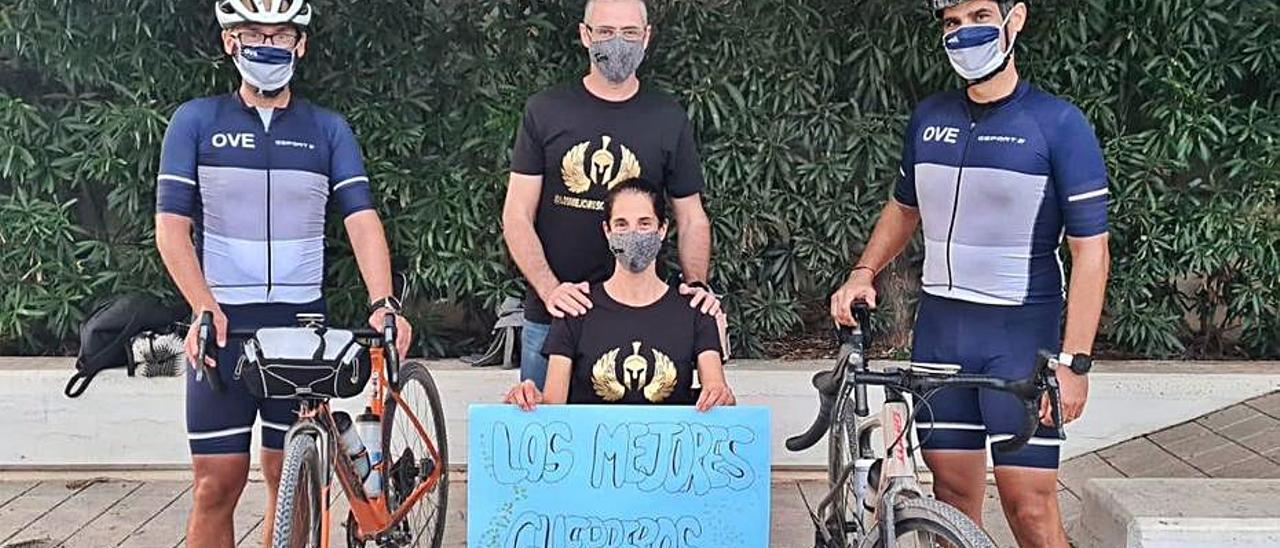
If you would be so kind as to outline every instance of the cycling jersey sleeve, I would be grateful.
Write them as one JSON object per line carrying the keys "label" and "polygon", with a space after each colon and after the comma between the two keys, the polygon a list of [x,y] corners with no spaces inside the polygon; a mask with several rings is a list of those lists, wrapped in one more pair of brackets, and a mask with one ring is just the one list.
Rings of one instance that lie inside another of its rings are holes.
{"label": "cycling jersey sleeve", "polygon": [[915,117],[913,116],[906,129],[903,140],[902,154],[899,169],[899,177],[892,197],[899,203],[913,208],[918,207],[918,202],[915,183],[914,172],[915,157],[914,152],[915,130]]}
{"label": "cycling jersey sleeve", "polygon": [[331,200],[338,208],[344,218],[358,212],[374,208],[368,177],[365,171],[360,148],[348,123],[340,117],[334,115],[331,125],[331,163],[330,170]]}
{"label": "cycling jersey sleeve", "polygon": [[196,106],[191,103],[186,103],[178,108],[167,127],[162,144],[159,172],[157,179],[156,206],[159,213],[168,213],[191,218],[196,215],[198,193],[197,158],[199,146],[199,126]]}
{"label": "cycling jersey sleeve", "polygon": [[1060,207],[1063,213],[1066,235],[1073,237],[1088,237],[1108,232],[1108,177],[1102,152],[1095,134],[1084,114],[1072,106],[1063,110],[1056,130],[1049,134],[1052,174]]}

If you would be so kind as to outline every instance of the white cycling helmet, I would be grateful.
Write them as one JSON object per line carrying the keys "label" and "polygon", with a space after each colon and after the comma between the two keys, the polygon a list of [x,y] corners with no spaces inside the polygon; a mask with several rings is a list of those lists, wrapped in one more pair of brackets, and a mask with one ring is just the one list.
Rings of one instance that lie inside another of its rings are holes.
{"label": "white cycling helmet", "polygon": [[215,13],[220,26],[225,29],[241,24],[250,23],[273,25],[278,24],[290,24],[305,27],[310,23],[313,12],[308,0],[216,0],[215,5]]}
{"label": "white cycling helmet", "polygon": [[[962,4],[970,0],[928,0],[927,4],[933,11],[936,15],[940,15],[943,10],[947,8]],[[1000,5],[1002,13],[1007,14],[1010,9],[1015,5],[1019,3],[1025,3],[1025,0],[996,0]]]}

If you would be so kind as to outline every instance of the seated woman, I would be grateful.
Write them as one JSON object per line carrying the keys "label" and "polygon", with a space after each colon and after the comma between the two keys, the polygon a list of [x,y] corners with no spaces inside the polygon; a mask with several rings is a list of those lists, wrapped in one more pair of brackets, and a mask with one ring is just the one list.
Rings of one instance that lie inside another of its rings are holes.
{"label": "seated woman", "polygon": [[[667,234],[668,221],[665,197],[652,184],[636,179],[617,184],[606,194],[604,232],[617,261],[611,278],[589,288],[593,306],[583,316],[555,319],[542,350],[549,358],[544,394],[529,380],[511,387],[504,400],[530,411],[538,404],[659,404],[696,405],[701,412],[718,405],[734,405],[736,400],[726,382],[721,357],[722,342],[715,318],[690,306],[690,300],[657,276],[655,262]],[[693,388],[695,366],[701,386],[700,391]]]}

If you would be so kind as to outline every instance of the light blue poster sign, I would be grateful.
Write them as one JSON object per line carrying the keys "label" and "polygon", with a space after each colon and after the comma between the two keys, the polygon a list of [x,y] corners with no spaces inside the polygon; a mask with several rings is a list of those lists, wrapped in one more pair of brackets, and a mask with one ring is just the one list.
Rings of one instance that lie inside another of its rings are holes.
{"label": "light blue poster sign", "polygon": [[530,413],[509,405],[475,405],[470,408],[468,471],[468,546],[488,548],[592,548],[601,547],[705,548],[728,547],[763,548],[768,546],[770,489],[770,440],[768,408],[760,407],[715,408],[703,414],[690,407],[662,406],[542,406]]}

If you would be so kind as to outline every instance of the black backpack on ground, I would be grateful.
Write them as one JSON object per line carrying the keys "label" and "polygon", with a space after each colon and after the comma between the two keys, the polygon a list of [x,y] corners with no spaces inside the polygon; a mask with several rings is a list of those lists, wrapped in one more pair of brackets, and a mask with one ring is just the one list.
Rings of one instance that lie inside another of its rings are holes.
{"label": "black backpack on ground", "polygon": [[72,398],[80,396],[97,373],[105,368],[128,367],[128,376],[135,376],[134,366],[128,355],[131,338],[142,331],[165,332],[172,331],[175,322],[182,318],[183,312],[164,305],[158,298],[147,294],[133,293],[110,298],[99,304],[89,315],[80,328],[80,348],[76,363],[76,371],[69,380],[64,390],[65,395]]}

